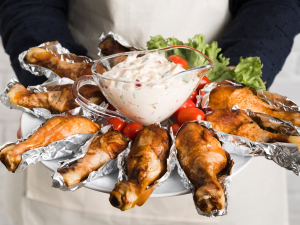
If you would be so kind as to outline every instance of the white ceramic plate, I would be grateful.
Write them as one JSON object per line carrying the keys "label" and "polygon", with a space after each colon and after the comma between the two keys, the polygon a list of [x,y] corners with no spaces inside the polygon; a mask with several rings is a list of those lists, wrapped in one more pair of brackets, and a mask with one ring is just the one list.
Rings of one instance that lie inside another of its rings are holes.
{"label": "white ceramic plate", "polygon": [[[175,168],[170,177],[163,185],[155,189],[151,197],[164,197],[175,196],[189,193],[190,191],[184,188],[180,180],[180,178],[177,172],[177,168]],[[111,192],[114,187],[117,180],[118,175],[118,171],[92,181],[85,185],[85,187],[102,192],[108,193]],[[21,119],[21,128],[23,136],[25,136],[31,132],[35,128],[45,121],[44,119],[40,119],[27,113],[23,113]],[[234,154],[230,154],[235,163],[232,170],[232,177],[238,173],[250,163],[253,157],[242,157]],[[58,167],[58,162],[68,158],[67,157],[63,158],[47,161],[40,162],[50,170],[55,171]]]}

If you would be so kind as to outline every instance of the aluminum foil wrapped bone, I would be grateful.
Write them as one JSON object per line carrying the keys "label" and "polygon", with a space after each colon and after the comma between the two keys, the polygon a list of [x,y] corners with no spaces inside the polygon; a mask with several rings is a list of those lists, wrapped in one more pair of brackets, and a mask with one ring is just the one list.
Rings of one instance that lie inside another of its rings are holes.
{"label": "aluminum foil wrapped bone", "polygon": [[[234,164],[234,163],[229,154],[226,154],[227,156],[228,162],[226,168],[222,170],[218,177],[218,180],[223,189],[225,198],[225,205],[223,209],[219,210],[214,210],[209,213],[204,212],[200,210],[201,209],[197,207],[195,200],[194,196],[193,198],[195,206],[195,207],[199,215],[202,215],[208,217],[213,217],[227,215],[228,199],[229,195],[228,194],[228,188],[230,184],[231,180],[230,176],[232,168]],[[174,149],[176,157],[176,159],[177,171],[181,179],[183,186],[187,189],[191,190],[193,196],[195,195],[197,190],[196,190],[194,186],[186,175],[184,171],[181,167],[179,161],[177,157],[177,150],[175,146],[175,142],[177,135],[180,131],[184,124],[180,127],[175,137],[171,132],[171,137],[174,145]],[[195,122],[199,124],[203,127],[207,129],[212,133],[215,138],[219,139],[216,133],[218,133],[212,127],[211,123],[206,121],[192,121],[192,123]],[[230,153],[229,152],[225,146],[224,148],[224,144],[221,140],[222,148],[228,153]]]}
{"label": "aluminum foil wrapped bone", "polygon": [[[91,172],[85,180],[78,183],[69,187],[65,184],[63,177],[58,171],[59,169],[68,167],[76,162],[85,156],[87,152],[89,147],[95,138],[100,135],[104,134],[112,130],[111,127],[113,126],[109,125],[103,127],[96,133],[95,133],[93,137],[82,146],[80,147],[79,151],[75,154],[73,158],[60,162],[60,166],[52,176],[52,187],[58,188],[64,191],[74,191],[82,187],[89,182],[98,178],[109,174],[117,170],[118,169],[117,164],[117,159],[113,159],[109,161],[101,167],[96,171]],[[130,141],[128,146],[124,151],[129,148],[130,148]]]}
{"label": "aluminum foil wrapped bone", "polygon": [[[151,188],[154,186],[156,186],[156,188],[162,185],[170,176],[176,164],[175,153],[175,143],[172,143],[171,148],[170,146],[170,151],[169,155],[167,159],[167,170],[165,174],[151,185],[147,187],[147,189]],[[118,160],[117,164],[119,169],[118,180],[119,181],[126,181],[128,180],[127,171],[127,161],[128,155],[130,151],[130,147],[118,155]],[[165,129],[169,134],[170,132],[164,127],[162,127],[160,123],[157,123],[160,127]]]}
{"label": "aluminum foil wrapped bone", "polygon": [[[101,57],[105,56],[110,55],[112,54],[111,50],[113,50],[113,53],[117,53],[131,51],[139,51],[143,49],[132,46],[122,37],[115,33],[111,31],[106,34],[106,36],[103,32],[99,37],[98,54]],[[107,49],[108,51],[105,50]]]}
{"label": "aluminum foil wrapped bone", "polygon": [[[256,90],[257,94],[257,98],[258,97],[265,102],[277,108],[282,109],[285,111],[295,111],[300,112],[300,106],[299,106],[287,97],[274,93],[268,92],[266,91]],[[212,90],[216,87],[224,85],[228,85],[242,88],[247,86],[245,85],[229,79],[224,81],[211,83],[206,85],[202,90],[204,92],[204,96],[202,97],[201,106],[201,107],[207,111],[209,111],[209,106],[208,108],[209,102],[209,95]]]}
{"label": "aluminum foil wrapped bone", "polygon": [[[292,170],[298,176],[300,172],[300,152],[295,144],[287,143],[267,143],[255,142],[243,137],[238,136],[224,133],[219,131],[214,131],[219,138],[224,144],[223,144],[230,154],[236,154],[244,157],[251,156],[264,156],[265,158],[273,161],[280,166],[288,170]],[[248,110],[244,110],[249,116],[253,120],[259,124],[262,128],[271,132],[278,133],[283,135],[294,136],[300,136],[300,132],[299,128],[294,126],[288,121],[284,121],[265,114],[252,112],[253,111],[246,109]],[[234,106],[233,110],[239,110],[238,106]]]}
{"label": "aluminum foil wrapped bone", "polygon": [[[55,114],[51,113],[48,109],[42,108],[35,108],[31,109],[11,103],[8,93],[12,88],[14,85],[19,84],[18,80],[14,78],[12,78],[7,84],[5,90],[1,93],[0,98],[1,102],[5,105],[11,109],[16,109],[33,115],[37,117],[41,117],[45,119],[49,119],[55,116],[59,116],[66,115],[66,113]],[[57,80],[52,81],[39,85],[33,86],[29,86],[27,89],[34,92],[35,93],[47,92],[53,87],[70,84],[73,84],[74,82],[73,80],[66,78],[60,78]],[[79,109],[75,109],[68,111],[68,114],[77,115]]]}
{"label": "aluminum foil wrapped bone", "polygon": [[[61,61],[72,62],[72,63],[79,62],[86,62],[88,63],[93,61],[89,58],[85,56],[78,56],[69,52],[69,50],[61,46],[61,45],[58,41],[54,41],[52,42],[47,42],[37,46],[43,48],[55,56],[57,56]],[[29,51],[34,48],[30,48],[30,49],[21,53],[18,58],[21,66],[24,69],[37,76],[41,76],[45,75],[48,79],[50,81],[57,80],[61,78],[55,73],[51,70],[37,65],[31,64],[26,64],[25,61],[25,57],[28,52]]]}
{"label": "aluminum foil wrapped bone", "polygon": [[[18,166],[15,172],[20,172],[27,168],[30,164],[34,164],[41,161],[55,159],[71,155],[77,153],[80,147],[90,139],[94,134],[89,134],[81,133],[79,134],[73,135],[59,141],[54,142],[48,145],[48,146],[31,149],[23,153],[21,161]],[[10,145],[15,145],[20,143],[26,140],[36,132],[43,124],[36,128],[29,134],[24,138],[19,139],[14,142],[8,142],[0,147],[0,151]]]}

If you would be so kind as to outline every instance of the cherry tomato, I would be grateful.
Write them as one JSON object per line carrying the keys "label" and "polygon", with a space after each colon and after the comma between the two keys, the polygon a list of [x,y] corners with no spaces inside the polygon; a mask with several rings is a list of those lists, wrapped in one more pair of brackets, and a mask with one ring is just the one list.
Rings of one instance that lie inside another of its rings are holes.
{"label": "cherry tomato", "polygon": [[173,115],[173,117],[177,122],[179,112],[184,109],[190,108],[194,108],[196,107],[194,102],[190,99],[189,99],[185,101]]}
{"label": "cherry tomato", "polygon": [[201,110],[197,108],[188,108],[181,111],[180,112],[178,116],[178,122],[179,124],[183,124],[183,123],[195,120],[199,121],[200,120],[204,120],[205,116],[205,115],[202,110]]}
{"label": "cherry tomato", "polygon": [[106,124],[107,125],[113,124],[113,129],[122,132],[122,131],[127,124],[125,121],[117,117],[113,117],[109,119]]}
{"label": "cherry tomato", "polygon": [[170,56],[166,59],[172,61],[176,64],[181,64],[182,66],[182,68],[186,69],[190,69],[190,67],[188,65],[186,60],[177,55],[172,55]]}
{"label": "cherry tomato", "polygon": [[197,100],[196,96],[198,95],[198,94],[197,90],[196,90],[191,94],[189,99],[191,99],[195,104]]}
{"label": "cherry tomato", "polygon": [[204,92],[200,90],[200,95],[203,96],[206,94]]}
{"label": "cherry tomato", "polygon": [[182,125],[177,124],[173,124],[169,126],[169,131],[171,127],[174,135],[176,135],[177,132],[181,126]]}
{"label": "cherry tomato", "polygon": [[123,134],[125,135],[132,140],[134,140],[138,134],[143,128],[143,127],[140,123],[134,122],[133,123],[129,123],[125,126],[123,130]]}
{"label": "cherry tomato", "polygon": [[197,88],[197,92],[198,91],[203,88],[206,84],[211,83],[211,82],[205,75],[200,82]]}

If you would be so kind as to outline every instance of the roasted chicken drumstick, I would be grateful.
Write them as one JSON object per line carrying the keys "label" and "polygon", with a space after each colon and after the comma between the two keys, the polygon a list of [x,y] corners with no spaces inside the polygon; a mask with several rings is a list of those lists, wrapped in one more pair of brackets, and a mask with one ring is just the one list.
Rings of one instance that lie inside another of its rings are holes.
{"label": "roasted chicken drumstick", "polygon": [[[60,113],[68,111],[75,108],[79,106],[74,100],[71,92],[72,88],[72,84],[57,86],[47,92],[35,93],[27,89],[21,84],[15,84],[7,94],[10,98],[10,100],[13,104],[25,107],[30,109],[35,108],[44,108],[48,110],[53,113]],[[91,85],[86,85],[81,87],[79,91],[81,95],[93,103],[97,105],[105,101],[105,98],[97,86]]]}
{"label": "roasted chicken drumstick", "polygon": [[124,135],[117,131],[113,131],[97,136],[92,142],[87,151],[85,156],[73,164],[69,167],[62,167],[57,171],[63,176],[65,183],[68,187],[78,183],[86,179],[91,172],[97,170],[111,159],[115,159],[118,155],[120,153],[128,147],[128,141]]}
{"label": "roasted chicken drumstick", "polygon": [[152,184],[164,174],[167,170],[167,158],[169,154],[170,146],[168,133],[162,128],[155,124],[152,124],[140,131],[131,148],[127,161],[127,167],[128,181],[121,181],[116,184],[114,189],[110,194],[110,203],[115,207],[123,211],[133,208],[135,205],[142,206],[154,189],[155,185],[148,189],[146,188]]}
{"label": "roasted chicken drumstick", "polygon": [[184,171],[186,175],[194,186],[196,190],[194,197],[195,203],[200,210],[207,213],[211,212],[213,210],[220,210],[224,208],[225,204],[225,198],[223,189],[218,180],[218,176],[222,170],[224,170],[228,165],[233,163],[230,159],[229,155],[221,146],[218,140],[213,136],[209,130],[196,123],[186,123],[178,132],[175,143],[178,152],[177,156],[181,167]]}
{"label": "roasted chicken drumstick", "polygon": [[300,150],[300,137],[296,136],[292,136],[284,135],[278,133],[274,133],[267,131],[263,129],[256,123],[242,110],[220,109],[219,110],[215,110],[211,113],[206,115],[206,120],[212,124],[213,128],[224,133],[245,137],[253,141],[260,142],[268,143],[279,142],[284,142],[295,143]]}
{"label": "roasted chicken drumstick", "polygon": [[10,145],[1,150],[0,151],[0,158],[1,162],[5,165],[8,170],[14,172],[21,161],[22,154],[31,149],[40,147],[44,147],[48,145],[53,142],[58,141],[70,136],[81,133],[86,133],[91,134],[97,132],[99,128],[97,124],[88,119],[84,117],[78,116],[57,116],[59,117],[54,117],[48,120],[31,136],[26,140],[16,145]]}
{"label": "roasted chicken drumstick", "polygon": [[75,80],[80,77],[86,75],[90,75],[92,74],[91,69],[93,62],[69,62],[60,60],[60,58],[54,55],[53,54],[42,47],[35,47],[28,51],[25,57],[25,63],[28,64],[32,64],[40,66],[51,70],[59,76],[62,77],[66,77]]}
{"label": "roasted chicken drumstick", "polygon": [[221,109],[226,108],[230,109],[237,104],[240,109],[249,109],[254,112],[258,112],[266,114],[280,119],[292,122],[296,126],[300,126],[300,113],[298,112],[286,111],[282,110],[270,105],[262,100],[258,96],[257,98],[256,90],[252,88],[246,87],[238,87],[226,85],[218,86],[211,91],[209,98],[209,107],[216,109]]}

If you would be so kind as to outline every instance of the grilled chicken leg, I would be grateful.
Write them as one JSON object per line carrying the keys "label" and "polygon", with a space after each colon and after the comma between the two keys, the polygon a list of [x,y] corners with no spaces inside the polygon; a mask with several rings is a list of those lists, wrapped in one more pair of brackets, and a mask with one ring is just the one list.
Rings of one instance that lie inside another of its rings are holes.
{"label": "grilled chicken leg", "polygon": [[283,135],[278,133],[274,133],[261,129],[259,125],[256,123],[242,110],[218,109],[220,110],[215,110],[211,113],[206,116],[206,120],[212,124],[213,128],[224,133],[236,135],[240,136],[245,137],[253,141],[260,142],[270,143],[277,142],[284,142],[295,143],[300,150],[300,137],[296,136],[291,136]]}
{"label": "grilled chicken leg", "polygon": [[226,108],[231,109],[234,105],[238,105],[240,109],[249,109],[254,112],[258,112],[262,113],[284,120],[292,122],[296,126],[300,126],[300,113],[298,112],[285,111],[270,105],[262,100],[256,95],[256,91],[252,88],[246,87],[237,87],[226,85],[222,85],[213,89],[210,94],[209,99],[209,107],[216,109],[221,109]]}
{"label": "grilled chicken leg", "polygon": [[57,116],[59,117],[54,117],[45,122],[33,135],[26,140],[18,144],[14,145],[10,145],[0,151],[0,158],[1,162],[5,165],[8,170],[14,172],[21,161],[22,154],[31,149],[40,147],[44,147],[48,145],[53,142],[58,141],[70,136],[81,133],[89,133],[87,134],[95,133],[99,128],[97,124],[86,118],[79,116]]}
{"label": "grilled chicken leg", "polygon": [[136,205],[141,206],[148,198],[151,194],[154,188],[147,189],[148,186],[152,184],[164,174],[167,170],[167,162],[166,160],[169,154],[170,147],[168,134],[164,129],[159,127],[158,125],[152,124],[142,130],[138,135],[133,144],[127,160],[127,165],[128,181],[121,181],[116,184],[115,187],[111,193],[109,199],[111,204],[115,207],[123,211],[133,208]]}
{"label": "grilled chicken leg", "polygon": [[86,179],[91,172],[97,170],[111,159],[115,159],[118,155],[120,153],[128,147],[128,141],[124,135],[117,131],[112,131],[98,136],[94,139],[89,147],[85,156],[69,167],[64,167],[59,169],[58,172],[63,176],[65,183],[68,187],[78,183]]}
{"label": "grilled chicken leg", "polygon": [[233,163],[227,159],[227,153],[222,148],[218,140],[212,136],[209,130],[196,123],[186,123],[180,130],[176,138],[176,148],[178,152],[178,158],[180,165],[191,182],[195,187],[196,191],[194,197],[195,203],[200,210],[207,213],[211,212],[213,210],[220,210],[224,208],[225,204],[225,198],[223,189],[218,180],[218,174],[227,167],[227,163]]}
{"label": "grilled chicken leg", "polygon": [[[71,92],[72,84],[57,86],[51,90],[47,92],[35,93],[27,89],[21,84],[15,84],[7,94],[10,98],[10,100],[13,104],[25,107],[30,109],[35,108],[43,108],[47,109],[53,113],[60,113],[68,111],[75,108],[79,106],[74,100]],[[79,91],[81,95],[82,95],[86,98],[93,103],[97,105],[106,100],[105,98],[97,86],[91,85],[86,85],[81,87]]]}
{"label": "grilled chicken leg", "polygon": [[93,62],[69,62],[60,60],[59,57],[58,57],[54,55],[50,52],[46,50],[42,47],[35,47],[28,51],[25,57],[25,63],[28,64],[32,64],[47,68],[51,70],[59,76],[62,77],[66,77],[75,80],[80,77],[86,75],[90,75],[92,74],[91,69]]}

